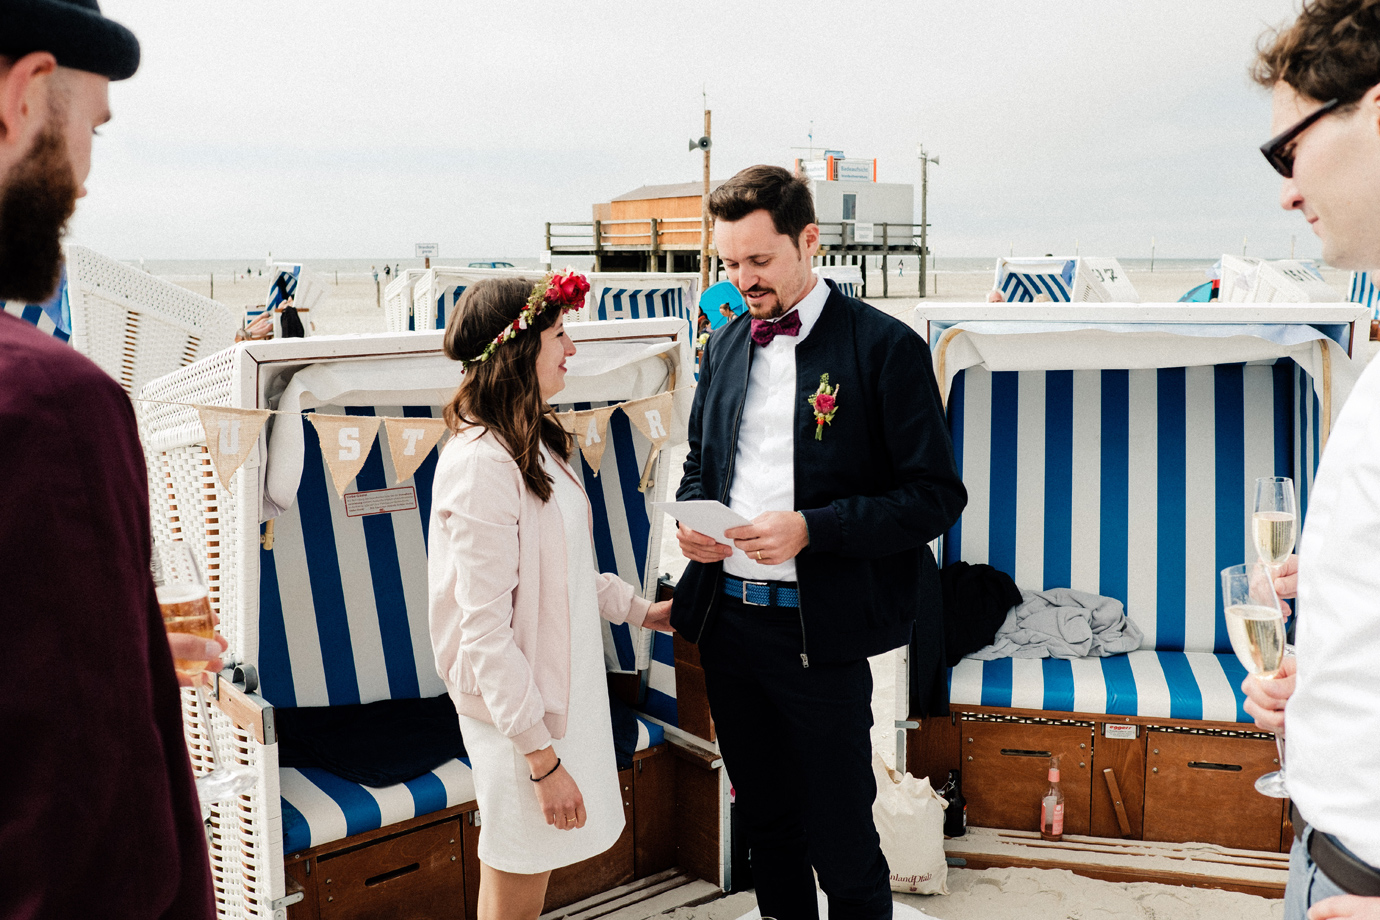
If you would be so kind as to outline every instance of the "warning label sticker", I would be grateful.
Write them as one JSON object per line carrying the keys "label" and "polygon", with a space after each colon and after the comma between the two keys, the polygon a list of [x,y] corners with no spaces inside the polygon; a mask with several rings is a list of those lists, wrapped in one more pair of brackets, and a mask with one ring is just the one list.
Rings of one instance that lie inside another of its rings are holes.
{"label": "warning label sticker", "polygon": [[347,515],[353,517],[412,510],[418,509],[415,488],[410,486],[397,488],[346,493],[344,497],[344,501]]}

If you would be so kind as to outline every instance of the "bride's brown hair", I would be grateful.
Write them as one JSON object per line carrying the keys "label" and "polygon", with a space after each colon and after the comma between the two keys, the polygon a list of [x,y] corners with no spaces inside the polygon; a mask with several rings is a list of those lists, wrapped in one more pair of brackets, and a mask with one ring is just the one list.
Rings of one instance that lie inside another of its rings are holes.
{"label": "bride's brown hair", "polygon": [[[452,433],[477,424],[495,433],[512,455],[529,489],[543,502],[550,501],[553,480],[540,461],[540,445],[544,443],[551,454],[569,460],[574,438],[561,426],[551,405],[542,397],[535,363],[541,348],[541,333],[552,327],[563,312],[554,304],[541,312],[525,330],[497,348],[487,360],[470,364],[452,401],[444,408],[444,418]],[[485,279],[469,287],[460,298],[446,327],[444,351],[453,360],[472,361],[506,328],[519,318],[536,283],[528,279]]]}

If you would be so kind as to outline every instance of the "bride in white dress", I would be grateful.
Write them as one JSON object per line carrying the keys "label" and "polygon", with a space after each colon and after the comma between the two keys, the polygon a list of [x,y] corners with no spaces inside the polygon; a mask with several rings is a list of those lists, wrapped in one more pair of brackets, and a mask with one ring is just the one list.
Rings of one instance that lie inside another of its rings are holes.
{"label": "bride in white dress", "polygon": [[563,312],[583,302],[587,281],[569,273],[536,283],[507,278],[482,281],[465,292],[448,325],[444,344],[449,357],[465,363],[465,379],[445,414],[454,436],[442,452],[435,474],[429,543],[430,621],[437,666],[455,703],[473,772],[482,823],[479,842],[481,920],[539,917],[551,870],[592,857],[614,845],[623,830],[624,817],[615,761],[598,616],[669,631],[669,602],[650,604],[614,575],[596,572],[588,497],[568,461],[573,445],[548,402],[564,387],[565,361],[576,349],[564,332]]}

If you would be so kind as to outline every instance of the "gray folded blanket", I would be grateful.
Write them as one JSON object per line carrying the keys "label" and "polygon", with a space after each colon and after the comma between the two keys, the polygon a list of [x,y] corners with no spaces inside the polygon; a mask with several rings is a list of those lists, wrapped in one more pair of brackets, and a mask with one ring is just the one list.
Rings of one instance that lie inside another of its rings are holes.
{"label": "gray folded blanket", "polygon": [[1069,588],[1053,588],[1042,591],[1021,590],[1022,602],[1009,611],[992,644],[967,656],[978,660],[991,660],[1004,657],[1019,658],[1061,658],[1106,657],[1133,651],[1140,647],[1143,636],[1138,626],[1125,616],[1122,603],[1115,599]]}

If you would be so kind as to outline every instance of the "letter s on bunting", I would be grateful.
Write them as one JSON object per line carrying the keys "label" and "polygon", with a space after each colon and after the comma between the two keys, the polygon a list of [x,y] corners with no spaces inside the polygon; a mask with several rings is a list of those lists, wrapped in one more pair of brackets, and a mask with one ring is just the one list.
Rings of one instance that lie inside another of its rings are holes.
{"label": "letter s on bunting", "polygon": [[[371,416],[341,416],[313,413],[308,416],[317,430],[322,449],[322,455],[331,473],[332,480],[338,494],[342,496],[368,458],[381,418]],[[335,445],[333,450],[325,445]]]}

